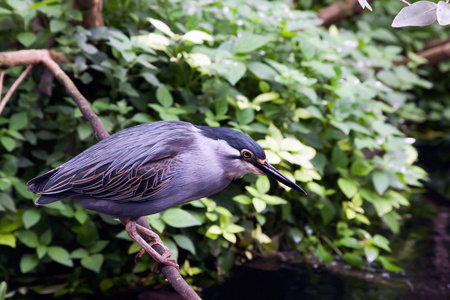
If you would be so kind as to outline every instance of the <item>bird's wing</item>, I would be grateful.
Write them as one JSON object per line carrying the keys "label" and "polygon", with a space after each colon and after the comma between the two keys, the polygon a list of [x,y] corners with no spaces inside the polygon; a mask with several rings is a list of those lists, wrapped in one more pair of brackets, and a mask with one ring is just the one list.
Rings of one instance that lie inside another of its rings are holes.
{"label": "bird's wing", "polygon": [[98,143],[89,148],[82,153],[63,165],[29,181],[29,191],[42,194],[44,198],[42,204],[48,203],[72,196],[88,196],[99,199],[106,199],[116,201],[138,201],[149,200],[164,188],[174,175],[174,168],[178,162],[179,154],[188,149],[192,145],[196,129],[191,123],[174,122],[158,122],[140,125],[121,131]]}
{"label": "bird's wing", "polygon": [[122,202],[151,200],[173,177],[174,173],[174,167],[177,163],[176,157],[169,157],[148,162],[138,167],[131,166],[123,168],[119,167],[111,170],[107,164],[99,167],[95,166],[90,166],[74,171],[69,171],[58,175],[45,182],[45,186],[38,192],[47,195],[63,195],[67,197],[74,197],[82,195],[91,197],[95,199],[102,199]]}

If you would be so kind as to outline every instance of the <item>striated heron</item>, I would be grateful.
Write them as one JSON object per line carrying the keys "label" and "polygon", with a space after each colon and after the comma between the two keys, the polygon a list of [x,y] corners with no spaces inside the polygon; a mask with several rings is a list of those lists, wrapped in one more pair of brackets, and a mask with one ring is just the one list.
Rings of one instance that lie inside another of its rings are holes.
{"label": "striated heron", "polygon": [[[161,121],[135,126],[116,133],[94,145],[64,164],[28,182],[28,190],[42,195],[36,200],[36,205],[45,205],[66,198],[75,199],[82,207],[117,217],[125,226],[127,233],[143,248],[137,256],[147,252],[156,260],[155,271],[161,263],[179,268],[174,259],[170,258],[171,253],[163,244],[158,235],[151,230],[145,216],[159,212],[173,206],[213,195],[228,186],[232,180],[239,178],[248,173],[266,175],[298,191],[304,191],[268,163],[264,150],[250,137],[240,132],[231,129],[200,126],[178,121]],[[165,251],[162,256],[152,248],[153,244],[159,244]]]}

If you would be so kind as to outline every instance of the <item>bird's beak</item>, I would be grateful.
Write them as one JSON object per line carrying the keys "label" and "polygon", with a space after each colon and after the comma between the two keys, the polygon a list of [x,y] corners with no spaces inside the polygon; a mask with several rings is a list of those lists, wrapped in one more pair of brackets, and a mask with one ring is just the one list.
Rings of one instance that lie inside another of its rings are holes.
{"label": "bird's beak", "polygon": [[285,176],[276,169],[265,160],[260,160],[258,159],[254,164],[255,168],[256,167],[269,177],[270,177],[287,186],[291,188],[304,193],[305,194],[307,194],[304,190]]}

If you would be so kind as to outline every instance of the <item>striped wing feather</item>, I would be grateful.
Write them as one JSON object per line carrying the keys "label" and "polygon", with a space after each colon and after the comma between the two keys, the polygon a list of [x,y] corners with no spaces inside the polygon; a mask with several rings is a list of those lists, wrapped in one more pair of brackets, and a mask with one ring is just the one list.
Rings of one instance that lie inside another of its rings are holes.
{"label": "striped wing feather", "polygon": [[[50,174],[47,173],[36,178],[31,182],[30,190],[46,195],[56,195],[60,194],[67,197],[74,196],[86,195],[96,199],[101,199],[125,202],[132,201],[140,201],[149,200],[154,196],[170,181],[173,176],[173,166],[177,161],[172,157],[149,162],[137,167],[130,166],[123,168],[119,167],[111,170],[107,164],[99,167],[94,166],[90,166],[77,170],[64,173],[54,172]],[[42,176],[42,181],[37,180]]]}

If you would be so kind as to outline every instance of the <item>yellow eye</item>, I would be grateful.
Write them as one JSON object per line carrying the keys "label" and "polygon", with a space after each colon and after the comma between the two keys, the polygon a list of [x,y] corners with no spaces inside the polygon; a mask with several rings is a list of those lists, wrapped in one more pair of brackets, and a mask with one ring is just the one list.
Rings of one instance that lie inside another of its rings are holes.
{"label": "yellow eye", "polygon": [[243,158],[247,158],[247,159],[252,157],[253,155],[254,154],[250,151],[246,149],[243,149],[241,152],[241,154]]}

